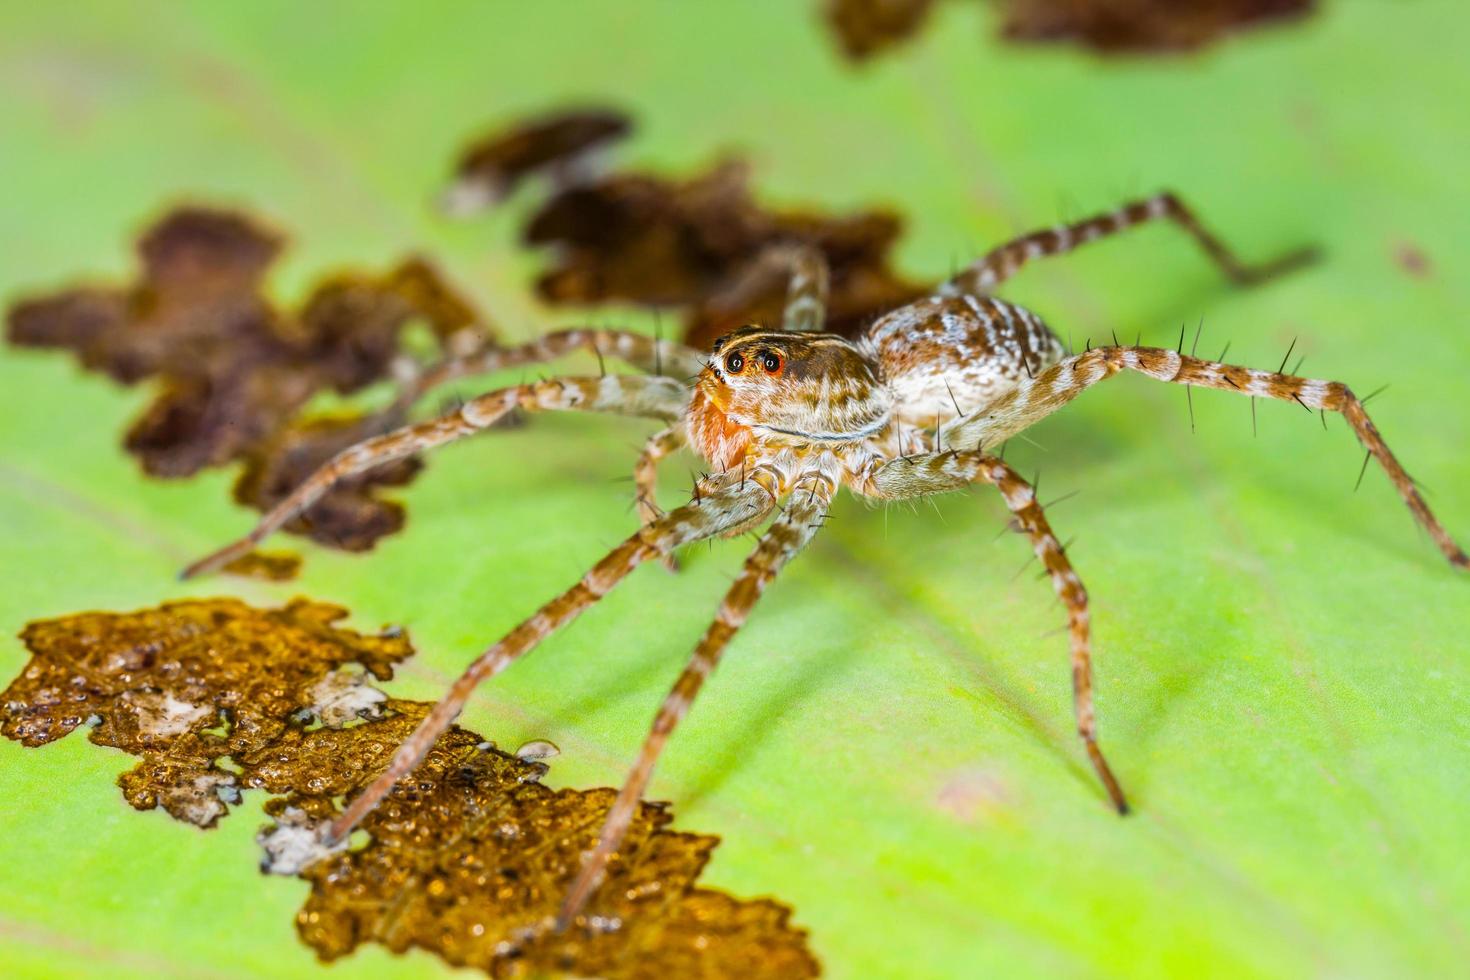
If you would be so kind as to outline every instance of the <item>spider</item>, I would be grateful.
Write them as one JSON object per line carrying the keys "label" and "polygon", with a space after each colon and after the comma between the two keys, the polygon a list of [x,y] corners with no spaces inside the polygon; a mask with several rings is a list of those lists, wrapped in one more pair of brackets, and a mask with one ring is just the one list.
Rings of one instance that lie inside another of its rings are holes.
{"label": "spider", "polygon": [[[1438,522],[1354,395],[1346,385],[1199,359],[1174,349],[1117,344],[1071,354],[1036,314],[990,294],[1029,260],[1056,255],[1147,221],[1169,219],[1191,235],[1223,273],[1238,284],[1257,284],[1309,259],[1307,250],[1261,265],[1244,264],[1168,192],[1078,222],[1025,235],[987,253],[925,298],[880,317],[856,341],[822,332],[828,273],[820,252],[794,244],[775,255],[791,277],[781,328],[744,327],[718,340],[708,357],[677,343],[620,331],[571,328],[518,347],[488,349],[444,361],[409,387],[400,404],[451,378],[549,360],[581,348],[615,356],[648,373],[563,377],[506,387],[477,397],[447,415],[366,440],[334,457],[263,518],[248,535],[187,568],[184,577],[221,567],[309,506],[338,480],[484,430],[513,411],[575,410],[652,417],[669,423],[648,440],[634,467],[641,526],[565,592],[547,603],[472,662],[371,785],[317,835],[324,845],[337,845],[417,765],[437,737],[454,721],[475,689],[590,607],[646,560],[670,560],[675,550],[698,540],[750,531],[775,514],[661,707],[593,848],[562,903],[555,927],[563,929],[580,915],[626,832],[671,733],[771,580],[816,534],[839,487],[881,501],[903,500],[988,483],[1002,495],[1015,528],[1026,535],[1067,612],[1076,727],[1086,753],[1115,811],[1128,813],[1126,797],[1098,743],[1093,701],[1088,596],[1028,483],[991,450],[1065,405],[1086,389],[1126,369],[1165,382],[1296,402],[1308,410],[1340,412],[1452,565],[1470,569],[1470,559]],[[713,473],[698,479],[689,502],[664,514],[653,502],[658,461],[686,444],[710,462]]]}

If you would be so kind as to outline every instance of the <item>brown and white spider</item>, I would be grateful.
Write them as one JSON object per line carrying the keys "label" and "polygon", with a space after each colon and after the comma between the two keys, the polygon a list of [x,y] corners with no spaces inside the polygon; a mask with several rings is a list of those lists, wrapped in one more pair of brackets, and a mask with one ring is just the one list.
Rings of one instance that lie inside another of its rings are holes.
{"label": "brown and white spider", "polygon": [[[1066,404],[1088,387],[1126,369],[1166,382],[1297,402],[1309,410],[1340,412],[1387,473],[1415,517],[1455,566],[1470,568],[1470,560],[1439,524],[1351,391],[1345,385],[1197,359],[1172,349],[1114,344],[1071,355],[1035,314],[988,294],[1030,259],[1058,254],[1148,220],[1168,218],[1184,228],[1233,281],[1254,284],[1302,261],[1304,252],[1258,268],[1242,264],[1171,194],[1165,193],[1077,223],[1027,235],[995,249],[923,299],[883,316],[855,341],[819,332],[824,320],[827,272],[821,255],[794,245],[779,256],[792,274],[781,329],[746,327],[718,340],[709,357],[678,344],[626,332],[584,329],[556,332],[520,347],[493,349],[444,362],[420,379],[407,398],[451,378],[551,359],[580,348],[613,355],[651,374],[563,377],[504,388],[475,398],[450,414],[365,441],[340,453],[267,514],[249,535],[187,568],[185,577],[216,568],[244,553],[323,494],[337,480],[483,430],[515,409],[608,412],[662,419],[669,425],[649,439],[634,470],[642,526],[588,571],[577,584],[539,609],[469,665],[377,779],[316,837],[325,846],[339,842],[410,772],[463,708],[474,689],[595,603],[640,564],[702,539],[740,534],[776,513],[664,702],[602,829],[601,837],[565,898],[557,924],[561,929],[579,915],[629,826],[663,746],[766,586],[816,533],[839,486],[877,500],[902,500],[988,482],[1001,493],[1018,529],[1027,535],[1067,611],[1077,729],[1089,758],[1118,813],[1127,813],[1126,799],[1098,744],[1092,703],[1088,597],[1027,482],[989,451]],[[686,443],[711,463],[713,474],[698,480],[690,502],[664,514],[652,502],[658,460]]]}

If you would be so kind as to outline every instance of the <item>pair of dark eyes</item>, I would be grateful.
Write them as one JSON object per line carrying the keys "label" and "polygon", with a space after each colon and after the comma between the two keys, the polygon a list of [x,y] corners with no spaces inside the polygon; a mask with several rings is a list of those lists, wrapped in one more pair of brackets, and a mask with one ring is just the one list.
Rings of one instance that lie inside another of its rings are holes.
{"label": "pair of dark eyes", "polygon": [[[759,355],[758,360],[761,365],[768,373],[775,374],[781,369],[782,362],[780,356],[773,352],[768,351]],[[731,353],[725,360],[725,367],[730,374],[738,374],[744,369],[746,362],[744,356],[738,353]]]}

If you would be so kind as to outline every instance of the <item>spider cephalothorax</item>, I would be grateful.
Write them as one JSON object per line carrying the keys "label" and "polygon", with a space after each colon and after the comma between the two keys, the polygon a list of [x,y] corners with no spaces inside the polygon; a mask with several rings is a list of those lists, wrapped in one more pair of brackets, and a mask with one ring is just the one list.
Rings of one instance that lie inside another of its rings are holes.
{"label": "spider cephalothorax", "polygon": [[[1027,235],[990,252],[926,298],[882,317],[855,341],[821,333],[827,276],[821,256],[809,249],[783,248],[778,257],[793,269],[782,330],[746,328],[721,339],[707,358],[681,345],[620,331],[563,330],[517,348],[492,349],[441,364],[410,385],[398,404],[405,407],[432,385],[452,377],[551,359],[580,348],[622,359],[650,374],[565,377],[492,391],[441,417],[372,439],[342,452],[263,518],[251,534],[186,569],[187,575],[222,566],[308,507],[339,479],[488,428],[514,409],[598,411],[658,418],[667,425],[649,439],[634,471],[641,526],[564,593],[550,601],[474,660],[371,785],[316,834],[317,853],[343,845],[348,834],[421,759],[461,710],[475,688],[584,611],[646,560],[671,560],[675,550],[694,541],[735,534],[772,519],[654,720],[642,750],[562,906],[558,927],[577,921],[626,832],[664,744],[767,584],[818,531],[840,484],[867,498],[896,501],[988,483],[1001,493],[1016,529],[1025,534],[1066,611],[1077,733],[1110,801],[1121,814],[1128,804],[1098,744],[1092,696],[1089,598],[1028,483],[989,450],[1070,402],[1087,388],[1125,370],[1176,384],[1295,402],[1312,411],[1340,413],[1446,557],[1457,567],[1470,569],[1470,560],[1440,525],[1350,389],[1338,383],[1202,360],[1173,349],[1112,344],[1072,355],[1032,313],[988,294],[1028,260],[1061,252],[1150,219],[1169,218],[1184,228],[1234,281],[1257,282],[1301,262],[1301,253],[1261,267],[1243,266],[1168,193],[1081,222]],[[715,470],[697,482],[692,500],[666,513],[653,502],[657,463],[688,442]],[[277,871],[293,866],[273,857]]]}
{"label": "spider cephalothorax", "polygon": [[719,471],[738,466],[752,452],[784,448],[807,450],[845,446],[876,437],[889,425],[894,400],[877,363],[842,336],[823,334],[795,334],[749,327],[717,340],[707,365],[699,374],[687,415],[690,444]]}

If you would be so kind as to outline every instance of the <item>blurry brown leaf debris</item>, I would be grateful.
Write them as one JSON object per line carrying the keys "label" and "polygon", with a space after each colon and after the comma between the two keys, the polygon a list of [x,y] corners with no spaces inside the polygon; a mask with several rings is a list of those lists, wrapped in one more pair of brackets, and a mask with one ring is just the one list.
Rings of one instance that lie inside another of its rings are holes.
{"label": "blurry brown leaf debris", "polygon": [[1098,50],[1112,52],[1132,52],[1194,49],[1223,38],[1228,32],[1312,12],[1316,0],[1105,0],[1000,0],[1005,37],[1030,41],[1076,40]]}
{"label": "blurry brown leaf debris", "polygon": [[[779,322],[789,272],[773,256],[795,245],[815,246],[824,252],[831,267],[830,329],[852,335],[878,316],[926,293],[925,284],[910,282],[890,268],[890,253],[903,227],[896,214],[874,210],[835,217],[807,211],[773,211],[758,205],[749,191],[747,166],[727,159],[684,181],[635,171],[596,176],[579,164],[586,150],[628,133],[628,119],[618,113],[570,113],[513,123],[503,135],[486,137],[480,147],[516,146],[533,137],[538,141],[537,168],[559,168],[551,196],[525,225],[524,242],[550,251],[553,265],[537,282],[538,293],[549,303],[582,306],[622,302],[686,310],[685,341],[701,347],[732,328],[752,322]],[[446,192],[446,200],[471,195],[478,209],[497,198],[464,191],[469,156],[460,165],[460,180]]]}
{"label": "blurry brown leaf debris", "polygon": [[596,152],[628,134],[632,126],[629,117],[613,109],[571,109],[521,121],[508,131],[495,131],[472,143],[461,155],[455,166],[455,179],[442,198],[441,205],[448,214],[459,216],[474,213],[506,198],[526,179],[543,173],[557,185],[588,179]]}
{"label": "blurry brown leaf debris", "polygon": [[[552,790],[538,783],[547,766],[500,752],[473,732],[456,726],[442,736],[420,767],[361,826],[367,844],[329,855],[300,873],[313,890],[297,917],[298,932],[324,961],[343,957],[364,942],[378,942],[397,952],[423,947],[455,966],[473,966],[497,977],[561,974],[610,978],[806,978],[821,972],[802,931],[789,925],[789,909],[769,899],[742,901],[695,884],[718,839],[666,830],[672,816],[664,806],[645,803],[606,882],[582,918],[563,936],[550,931],[557,907],[586,850],[593,846],[614,789]],[[382,681],[413,651],[401,630],[371,636],[337,628],[344,609],[300,599],[279,610],[259,610],[232,599],[175,602],[131,614],[88,613],[30,624],[21,635],[33,658],[0,698],[0,732],[33,747],[55,740],[83,724],[92,724],[91,741],[141,756],[141,763],[118,780],[129,803],[143,810],[159,805],[180,820],[211,827],[245,789],[260,788],[276,796],[265,805],[278,824],[261,837],[265,844],[336,815],[339,802],[370,782],[431,705],[390,699],[366,682],[363,670]]]}
{"label": "blurry brown leaf debris", "polygon": [[258,578],[270,581],[288,581],[294,579],[300,571],[301,557],[293,553],[252,551],[224,565],[223,570],[228,573],[241,576]]}
{"label": "blurry brown leaf debris", "polygon": [[688,308],[685,340],[700,348],[742,323],[779,323],[788,273],[769,260],[774,252],[794,244],[812,245],[825,253],[831,266],[830,330],[853,335],[874,318],[925,293],[925,286],[904,279],[890,268],[890,252],[902,228],[898,216],[875,210],[835,217],[800,211],[769,211],[756,203],[749,192],[747,167],[737,161],[725,161],[686,181],[628,172],[560,191],[535,214],[524,232],[527,244],[552,248],[556,264],[538,280],[538,292],[551,303],[584,305],[622,301]]}
{"label": "blurry brown leaf debris", "polygon": [[935,0],[828,0],[823,13],[845,55],[853,60],[863,60],[905,40],[918,32],[932,11]]}
{"label": "blurry brown leaf debris", "polygon": [[[1195,49],[1219,40],[1232,31],[1283,18],[1305,15],[1315,9],[1315,0],[996,0],[1004,38],[1021,41],[1074,41],[1099,51],[1135,53]],[[917,34],[935,8],[934,0],[827,0],[823,14],[839,46],[850,60],[864,60],[893,47]]]}
{"label": "blurry brown leaf debris", "polygon": [[[262,293],[266,272],[283,247],[283,239],[243,214],[185,206],[165,215],[139,239],[140,276],[129,286],[84,286],[16,303],[8,312],[8,336],[15,345],[72,349],[84,366],[128,384],[156,377],[160,392],[128,431],[124,444],[153,476],[183,477],[242,458],[250,463],[236,498],[259,508],[271,504],[268,474],[310,471],[340,445],[339,423],[299,424],[294,419],[314,393],[329,390],[346,395],[387,377],[403,356],[399,335],[411,321],[426,321],[443,347],[479,340],[482,319],[424,260],[411,259],[381,275],[341,274],[320,282],[297,312],[279,309]],[[405,483],[414,470],[399,465],[334,490],[291,527],[326,544],[361,550],[402,525],[402,509],[372,497],[372,485]],[[357,423],[360,430],[402,421],[384,418]]]}
{"label": "blurry brown leaf debris", "polygon": [[[327,460],[343,449],[386,430],[391,422],[402,421],[391,416],[325,415],[286,423],[245,453],[245,466],[232,490],[236,501],[263,512],[280,502]],[[400,531],[405,521],[404,508],[397,502],[382,499],[375,494],[380,487],[408,485],[424,466],[418,457],[411,457],[382,465],[366,473],[340,480],[318,503],[283,527],[289,532],[308,535],[320,543],[351,551],[369,550],[378,538]]]}

